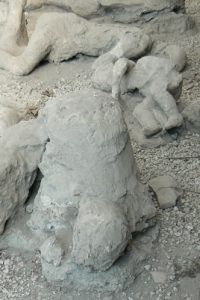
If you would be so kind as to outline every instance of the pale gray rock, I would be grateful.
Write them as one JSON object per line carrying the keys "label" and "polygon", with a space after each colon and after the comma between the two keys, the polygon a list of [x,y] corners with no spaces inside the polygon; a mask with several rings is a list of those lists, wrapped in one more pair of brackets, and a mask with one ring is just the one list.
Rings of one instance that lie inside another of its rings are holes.
{"label": "pale gray rock", "polygon": [[150,180],[149,185],[155,193],[159,204],[160,208],[165,209],[175,206],[179,197],[181,196],[182,192],[183,191],[179,188],[177,183],[175,179],[169,176],[165,175],[164,176],[160,176]]}
{"label": "pale gray rock", "polygon": [[134,24],[140,28],[144,27],[146,31],[151,33],[176,32],[182,33],[189,29],[191,29],[194,25],[192,18],[185,13],[185,0],[163,0],[159,1],[155,0],[121,0],[115,1],[93,0],[84,0],[86,1],[78,0],[74,1],[70,0],[21,0],[25,6],[25,10],[29,12],[35,9],[41,8],[45,11],[50,11],[49,7],[53,7],[54,11],[59,10],[71,12],[89,19],[93,18],[98,22],[105,23],[118,22],[116,23]]}
{"label": "pale gray rock", "polygon": [[44,259],[47,263],[52,264],[56,267],[58,267],[61,263],[62,258],[64,255],[64,250],[55,236],[52,236],[45,241],[40,248],[41,254],[41,258]]}
{"label": "pale gray rock", "polygon": [[105,21],[117,22],[126,23],[132,23],[137,24],[140,28],[144,27],[146,31],[155,33],[172,32],[176,31],[182,33],[189,29],[194,25],[191,18],[185,14],[185,1],[181,0],[171,0],[173,1],[163,0],[159,1],[155,0],[140,0],[124,1],[120,0],[118,1],[101,1],[102,10],[98,13],[104,15],[100,17],[100,20]]}
{"label": "pale gray rock", "polygon": [[112,1],[100,0],[84,0],[86,1],[79,0],[75,1],[69,0],[27,0],[27,8],[32,9],[40,7],[44,4],[52,5],[56,7],[59,7],[68,11],[72,11],[77,14],[86,17],[95,17],[98,21],[105,22],[105,21],[109,22],[134,23],[140,26],[146,27],[149,31],[160,32],[174,32],[175,29],[178,32],[183,32],[192,26],[192,21],[185,13],[185,0],[160,0],[159,2],[156,0],[116,0]]}
{"label": "pale gray rock", "polygon": [[27,198],[29,193],[29,190],[33,183],[37,172],[38,164],[40,163],[45,148],[46,136],[40,124],[31,120],[30,122],[22,122],[6,130],[3,137],[0,140],[0,181],[0,234],[3,233],[6,221],[15,213],[19,206],[23,205]]}
{"label": "pale gray rock", "polygon": [[127,221],[121,210],[112,202],[102,200],[98,201],[94,199],[94,201],[90,200],[82,201],[80,205],[79,212],[74,228],[72,257],[73,256],[76,264],[91,267],[95,270],[105,271],[111,266],[122,253],[127,245],[127,241],[131,239],[130,230],[129,230]]}
{"label": "pale gray rock", "polygon": [[31,214],[33,211],[33,204],[31,203],[32,204],[28,204],[26,207],[26,212],[27,214]]}
{"label": "pale gray rock", "polygon": [[159,271],[153,271],[151,272],[150,272],[152,276],[153,281],[156,283],[164,284],[166,282],[167,278],[167,274],[165,272]]}
{"label": "pale gray rock", "polygon": [[25,8],[27,11],[34,10],[40,8],[41,8],[45,5],[63,9],[65,11],[71,11],[81,16],[86,17],[93,15],[96,15],[100,7],[100,4],[98,0],[88,0],[84,1],[80,0],[72,1],[74,0],[26,0],[22,2],[24,2]]}
{"label": "pale gray rock", "polygon": [[160,13],[157,13],[157,16],[152,18],[151,15],[151,11],[148,17],[148,13],[147,15],[147,20],[145,17],[145,22],[143,21],[140,28],[144,28],[148,33],[152,34],[156,33],[159,34],[168,33],[175,34],[173,33],[178,33],[182,34],[188,31],[192,31],[195,26],[195,23],[192,18],[188,15],[184,13],[176,13],[173,11],[170,12],[165,14]]}
{"label": "pale gray rock", "polygon": [[200,102],[194,102],[190,104],[183,110],[182,114],[185,122],[186,129],[190,130],[194,132],[199,132],[200,128]]}
{"label": "pale gray rock", "polygon": [[191,278],[187,276],[183,278],[180,279],[180,294],[181,298],[184,298],[187,293],[188,297],[189,298],[193,300],[199,300],[200,292],[199,281],[200,283],[200,276],[198,273],[197,275]]}

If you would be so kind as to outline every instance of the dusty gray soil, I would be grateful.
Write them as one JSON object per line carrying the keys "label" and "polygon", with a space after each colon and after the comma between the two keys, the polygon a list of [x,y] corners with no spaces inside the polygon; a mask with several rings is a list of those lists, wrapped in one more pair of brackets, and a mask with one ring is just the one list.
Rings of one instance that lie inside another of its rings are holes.
{"label": "dusty gray soil", "polygon": [[[188,134],[171,143],[153,150],[142,149],[133,142],[133,149],[141,174],[142,181],[146,183],[154,176],[166,174],[174,176],[184,191],[183,195],[175,208],[164,210],[158,210],[158,222],[160,226],[160,234],[153,257],[147,260],[143,271],[137,279],[134,285],[122,293],[113,295],[89,294],[80,294],[49,285],[41,275],[41,268],[37,252],[31,256],[19,253],[13,253],[6,249],[0,252],[0,300],[7,300],[11,299],[30,300],[91,300],[96,299],[115,300],[133,300],[137,299],[150,300],[164,299],[181,300],[200,300],[200,158],[200,139],[198,134]],[[57,66],[44,64],[29,76],[21,78],[15,77],[3,71],[0,71],[0,86],[1,96],[10,99],[14,99],[28,107],[30,115],[34,117],[46,101],[54,101],[56,96],[65,95],[67,91],[76,90],[90,86],[90,67],[93,59],[80,58]],[[200,36],[199,32],[177,36],[161,36],[160,39],[178,43],[186,50],[188,57],[188,64],[184,72],[184,82],[183,91],[180,101],[182,108],[193,101],[200,101],[200,75],[199,71],[200,61]],[[200,25],[200,9],[199,0],[187,0],[187,10]],[[151,272],[160,271],[164,277],[162,283],[155,283]]]}

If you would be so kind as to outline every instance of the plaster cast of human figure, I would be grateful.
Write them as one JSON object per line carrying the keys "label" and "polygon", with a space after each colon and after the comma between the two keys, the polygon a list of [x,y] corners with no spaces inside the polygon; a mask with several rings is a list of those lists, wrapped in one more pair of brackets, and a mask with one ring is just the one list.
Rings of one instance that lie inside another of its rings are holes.
{"label": "plaster cast of human figure", "polygon": [[168,59],[154,56],[144,56],[135,63],[127,58],[122,58],[118,59],[114,54],[110,53],[101,57],[94,63],[93,70],[94,70],[93,79],[94,86],[100,89],[108,91],[112,91],[113,98],[120,98],[120,95],[137,89],[145,97],[144,101],[135,108],[134,115],[142,127],[145,136],[151,136],[162,130],[168,130],[175,127],[179,127],[182,123],[183,119],[178,110],[175,99],[180,89],[182,81],[182,76],[175,70],[175,64]]}
{"label": "plaster cast of human figure", "polygon": [[[74,57],[79,53],[91,56],[98,56],[111,50],[118,57],[137,58],[143,55],[151,45],[151,38],[136,28],[99,24],[95,24],[73,14],[65,12],[61,13],[57,12],[49,13],[45,13],[40,16],[35,27],[35,29],[26,46],[20,47],[18,42],[21,37],[22,29],[23,12],[26,6],[26,0],[16,0],[18,1],[9,0],[9,11],[6,26],[0,44],[0,68],[7,70],[16,75],[25,75],[29,73],[44,59],[57,63]],[[14,53],[15,47],[12,45],[16,45],[16,52]]]}
{"label": "plaster cast of human figure", "polygon": [[14,55],[18,55],[19,54],[23,51],[23,47],[28,43],[28,38],[26,29],[25,24],[25,16],[21,7],[23,1],[19,0],[15,1],[11,0],[9,2],[9,11],[2,35],[0,39],[0,43],[1,49],[7,51],[12,54]]}
{"label": "plaster cast of human figure", "polygon": [[10,101],[1,99],[0,102],[0,137],[2,137],[6,129],[7,128],[14,125],[23,119],[24,119],[27,112],[25,107],[23,107],[13,101]]}

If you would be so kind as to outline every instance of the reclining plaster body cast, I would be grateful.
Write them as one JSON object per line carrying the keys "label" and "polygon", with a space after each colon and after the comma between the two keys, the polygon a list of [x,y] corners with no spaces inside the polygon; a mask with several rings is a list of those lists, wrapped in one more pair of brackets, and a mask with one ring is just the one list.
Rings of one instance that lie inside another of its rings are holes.
{"label": "reclining plaster body cast", "polygon": [[[125,58],[118,58],[111,52],[101,56],[96,61],[93,66],[94,73],[93,76],[93,83],[95,87],[107,91],[112,91],[113,98],[119,98],[121,94],[138,90],[145,98],[141,104],[137,105],[134,111],[134,115],[141,126],[146,137],[157,133],[162,130],[168,130],[175,127],[179,127],[182,123],[182,117],[177,108],[175,98],[180,95],[180,89],[182,82],[182,75],[176,71],[177,60],[173,62],[166,58],[153,56],[145,56],[138,60],[136,64],[132,61]],[[179,65],[177,69],[181,69]]]}
{"label": "reclining plaster body cast", "polygon": [[[15,74],[24,75],[30,73],[44,58],[50,61],[59,62],[69,59],[80,53],[93,56],[100,56],[95,65],[98,73],[99,69],[98,67],[103,62],[108,70],[109,65],[113,70],[112,77],[109,70],[105,75],[106,80],[113,77],[113,96],[119,95],[119,83],[127,70],[132,68],[133,63],[127,59],[135,59],[143,55],[148,51],[152,44],[151,40],[147,35],[142,33],[139,29],[109,25],[103,25],[92,23],[71,13],[46,13],[40,16],[29,42],[25,47],[23,46],[27,41],[27,36],[24,29],[24,16],[23,12],[27,3],[29,7],[33,2],[24,0],[10,1],[9,12],[4,32],[0,42],[0,68],[3,68]],[[173,89],[170,88],[170,83],[171,77],[175,78],[171,65],[163,68],[159,66],[159,61],[149,57],[141,60],[134,69],[140,69],[139,64],[143,69],[143,86],[137,86],[137,75],[131,71],[129,76],[127,89],[139,88],[142,93],[146,98],[144,102],[135,111],[135,115],[142,127],[145,135],[149,136],[158,132],[163,129],[169,129],[181,125],[182,121],[182,117],[178,112],[175,101],[170,93]],[[184,55],[180,52],[173,49],[167,52],[173,53],[172,57],[167,53],[171,61],[174,59],[174,52],[176,53],[175,60],[181,56],[184,66]],[[47,2],[53,4],[63,6],[59,1],[41,1],[33,3],[36,7]],[[180,85],[181,80],[177,73],[176,87]],[[147,86],[145,82],[151,79],[151,86]],[[178,71],[183,67],[178,60]],[[161,60],[160,60],[162,66],[169,64]],[[105,76],[100,76],[100,84]],[[162,49],[157,49],[157,51],[163,52],[163,46]],[[149,69],[153,68],[154,71],[149,73]],[[156,87],[163,85],[160,90]],[[161,70],[161,78],[158,74]],[[147,64],[143,63],[146,59]],[[177,61],[173,63],[176,65]]]}
{"label": "reclining plaster body cast", "polygon": [[151,38],[138,29],[120,26],[97,24],[88,21],[71,13],[61,13],[57,12],[51,13],[45,13],[39,17],[34,31],[28,43],[24,48],[17,42],[25,36],[23,28],[23,14],[26,4],[26,0],[9,1],[9,11],[7,21],[3,35],[0,42],[0,68],[7,70],[16,75],[25,75],[29,73],[44,59],[58,63],[76,56],[79,53],[91,56],[98,56],[110,50],[118,57],[137,58],[144,54],[151,45]]}

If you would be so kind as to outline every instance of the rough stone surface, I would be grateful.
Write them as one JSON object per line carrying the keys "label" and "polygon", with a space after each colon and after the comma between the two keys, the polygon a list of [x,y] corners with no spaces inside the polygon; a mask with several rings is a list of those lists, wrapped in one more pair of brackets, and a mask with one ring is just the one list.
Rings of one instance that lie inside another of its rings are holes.
{"label": "rough stone surface", "polygon": [[0,140],[0,154],[1,158],[0,163],[0,208],[1,206],[0,215],[0,235],[3,232],[6,221],[13,215],[17,208],[25,202],[29,193],[29,189],[33,183],[36,175],[38,165],[41,160],[45,147],[46,137],[39,124],[33,122],[27,123],[22,122],[11,128],[7,129],[4,136]]}
{"label": "rough stone surface", "polygon": [[63,9],[72,11],[78,15],[90,18],[94,18],[98,21],[105,22],[105,21],[110,22],[133,23],[140,27],[144,26],[147,30],[155,32],[173,32],[175,27],[177,32],[183,32],[191,27],[193,23],[189,17],[185,13],[185,0],[163,0],[159,1],[153,0],[118,0],[113,1],[97,0],[89,0],[83,1],[79,0],[75,1],[69,0],[36,0],[27,0],[27,7],[35,8],[40,7],[44,4],[48,4],[59,7]]}
{"label": "rough stone surface", "polygon": [[[68,11],[72,11],[78,15],[91,18],[94,17],[103,21],[112,21],[124,23],[134,23],[140,26],[146,26],[147,29],[158,32],[171,31],[175,26],[176,31],[183,32],[191,27],[192,23],[190,18],[185,13],[185,0],[171,0],[173,1],[165,0],[160,1],[152,0],[151,1],[145,0],[125,0],[112,1],[96,0],[89,0],[83,1],[79,0],[75,1],[69,0],[26,0],[27,4],[26,6],[27,10],[40,8],[44,5],[54,6]],[[174,23],[173,28],[169,21]],[[9,1],[3,1],[2,5]]]}
{"label": "rough stone surface", "polygon": [[192,297],[192,300],[199,300],[200,294],[200,288],[199,286],[200,276],[198,273],[197,276],[195,276],[191,278],[187,276],[183,278],[181,278],[180,283],[180,294],[182,298],[185,297],[186,294],[190,296],[188,297]]}
{"label": "rough stone surface", "polygon": [[200,102],[194,102],[190,104],[183,110],[182,114],[185,122],[186,129],[193,131],[198,133],[200,129]]}
{"label": "rough stone surface", "polygon": [[167,274],[165,272],[157,271],[152,271],[154,272],[150,272],[155,283],[160,283],[164,284],[166,282],[167,278]]}
{"label": "rough stone surface", "polygon": [[160,208],[165,209],[175,206],[178,199],[182,193],[181,189],[179,188],[178,187],[176,182],[173,177],[168,176],[164,175],[166,176],[160,176],[150,180],[149,185],[152,188],[156,195]]}
{"label": "rough stone surface", "polygon": [[58,267],[61,263],[62,258],[64,255],[64,251],[59,243],[59,241],[54,237],[56,236],[52,236],[45,241],[40,248],[41,254],[41,258],[45,260],[47,263],[52,264],[56,267]]}

